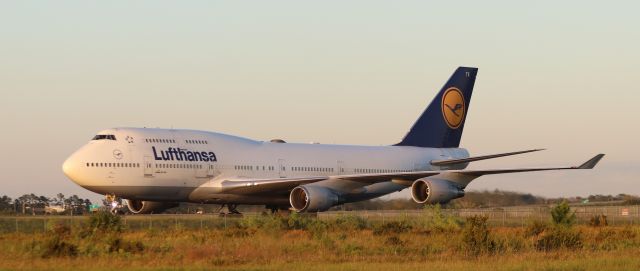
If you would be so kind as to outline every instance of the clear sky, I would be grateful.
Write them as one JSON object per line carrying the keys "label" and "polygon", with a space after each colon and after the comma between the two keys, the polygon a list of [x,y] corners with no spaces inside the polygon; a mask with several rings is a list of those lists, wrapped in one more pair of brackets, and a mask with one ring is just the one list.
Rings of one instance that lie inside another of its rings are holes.
{"label": "clear sky", "polygon": [[487,168],[578,164],[600,152],[608,154],[596,170],[488,176],[475,180],[468,189],[503,189],[549,196],[585,196],[591,194],[640,194],[639,144],[640,94],[640,21],[638,1],[375,1],[4,1],[0,3],[0,168],[0,193],[14,197],[30,192],[52,196],[59,192],[99,198],[66,179],[61,170],[62,161],[101,129],[122,126],[204,129],[264,140],[280,137],[288,141],[380,145],[397,143],[457,66],[474,66],[480,68],[461,145],[477,155],[545,147],[545,152],[475,163],[472,168]]}

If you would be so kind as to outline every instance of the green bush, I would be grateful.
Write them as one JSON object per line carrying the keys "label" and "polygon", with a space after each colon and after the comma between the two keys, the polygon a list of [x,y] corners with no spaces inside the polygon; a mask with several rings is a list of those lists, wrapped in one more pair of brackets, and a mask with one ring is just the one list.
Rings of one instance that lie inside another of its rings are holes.
{"label": "green bush", "polygon": [[566,200],[565,200],[560,203],[551,209],[551,213],[554,224],[559,225],[571,226],[575,223],[576,219],[575,212],[572,212],[568,203]]}
{"label": "green bush", "polygon": [[85,230],[86,230],[92,234],[98,232],[122,232],[124,227],[120,216],[111,213],[107,211],[99,211],[92,214],[89,218],[88,224],[85,226]]}
{"label": "green bush", "polygon": [[582,248],[583,244],[582,239],[582,233],[579,231],[572,228],[559,225],[556,225],[545,232],[535,243],[535,248],[540,251],[550,251],[561,248],[571,249],[573,250],[577,249]]}
{"label": "green bush", "polygon": [[289,216],[287,222],[288,229],[292,229],[303,230],[307,229],[307,228],[312,221],[308,216],[296,212],[292,212]]}
{"label": "green bush", "polygon": [[257,216],[244,217],[236,226],[243,229],[248,229],[256,231],[261,230],[267,232],[275,233],[280,231],[286,228],[288,224],[288,220],[279,216],[275,215],[263,215]]}
{"label": "green bush", "polygon": [[487,224],[487,216],[472,216],[467,218],[463,229],[462,236],[462,244],[464,249],[466,253],[476,256],[483,253],[493,252],[496,248],[496,243],[491,238]]}
{"label": "green bush", "polygon": [[424,231],[428,231],[445,232],[449,232],[458,230],[462,224],[461,220],[451,215],[449,215],[443,212],[439,203],[435,205],[425,205],[424,210],[424,214],[421,225]]}

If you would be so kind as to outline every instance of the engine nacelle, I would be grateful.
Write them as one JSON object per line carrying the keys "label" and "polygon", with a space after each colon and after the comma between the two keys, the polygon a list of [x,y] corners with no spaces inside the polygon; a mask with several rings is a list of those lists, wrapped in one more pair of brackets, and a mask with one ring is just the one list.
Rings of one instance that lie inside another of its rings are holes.
{"label": "engine nacelle", "polygon": [[464,196],[464,190],[452,182],[444,180],[422,178],[424,179],[419,179],[414,182],[411,187],[411,194],[414,201],[421,204],[429,204],[446,203],[453,199],[459,198]]}
{"label": "engine nacelle", "polygon": [[339,203],[339,196],[329,188],[317,186],[303,185],[293,189],[290,194],[290,204],[296,212],[312,212],[325,211]]}
{"label": "engine nacelle", "polygon": [[162,202],[147,201],[135,200],[127,200],[127,205],[130,212],[134,214],[145,214],[160,213],[165,210],[178,206],[178,203]]}

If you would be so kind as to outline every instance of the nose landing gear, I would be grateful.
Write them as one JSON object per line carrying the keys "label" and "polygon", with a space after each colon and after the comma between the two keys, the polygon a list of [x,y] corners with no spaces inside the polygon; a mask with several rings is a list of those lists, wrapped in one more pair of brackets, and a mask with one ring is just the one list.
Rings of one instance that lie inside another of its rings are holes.
{"label": "nose landing gear", "polygon": [[108,206],[109,212],[110,212],[115,215],[122,213],[122,208],[121,199],[119,198],[115,195],[111,194],[107,194],[106,196],[105,194],[105,201]]}

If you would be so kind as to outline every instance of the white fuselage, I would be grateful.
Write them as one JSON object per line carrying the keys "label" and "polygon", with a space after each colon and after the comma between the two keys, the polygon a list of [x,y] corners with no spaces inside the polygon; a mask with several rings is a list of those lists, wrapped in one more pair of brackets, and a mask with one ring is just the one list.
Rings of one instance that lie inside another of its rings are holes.
{"label": "white fuselage", "polygon": [[[133,128],[115,128],[102,131],[96,137],[73,154],[63,165],[64,173],[80,186],[100,194],[110,194],[129,199],[164,201],[179,201],[248,204],[286,204],[287,194],[243,195],[226,194],[222,188],[222,182],[286,178],[348,175],[353,174],[405,172],[465,168],[465,163],[453,168],[432,167],[429,162],[434,160],[470,157],[468,151],[460,148],[426,148],[403,146],[359,146],[265,142],[211,132],[188,130]],[[408,186],[388,180],[353,192],[354,200],[372,198],[404,189]]]}

